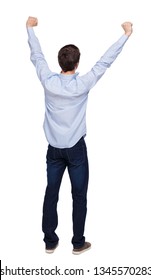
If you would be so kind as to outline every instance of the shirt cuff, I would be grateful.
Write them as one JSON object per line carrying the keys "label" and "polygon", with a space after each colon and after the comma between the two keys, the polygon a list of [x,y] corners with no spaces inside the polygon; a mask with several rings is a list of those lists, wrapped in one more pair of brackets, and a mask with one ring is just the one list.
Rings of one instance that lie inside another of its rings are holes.
{"label": "shirt cuff", "polygon": [[27,27],[27,32],[30,37],[33,35],[35,35],[33,27]]}

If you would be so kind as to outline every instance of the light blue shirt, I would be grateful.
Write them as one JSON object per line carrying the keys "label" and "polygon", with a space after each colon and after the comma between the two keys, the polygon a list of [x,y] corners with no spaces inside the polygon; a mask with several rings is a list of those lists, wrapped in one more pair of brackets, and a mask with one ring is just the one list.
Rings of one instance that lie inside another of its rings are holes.
{"label": "light blue shirt", "polygon": [[41,49],[39,42],[34,32],[33,28],[27,28],[28,36],[28,41],[31,52],[31,60],[35,67],[39,79],[44,89],[45,97],[45,108],[44,131],[48,142],[51,146],[59,148],[69,148],[75,145],[81,137],[86,135],[86,110],[89,91],[97,82],[111,65],[122,50],[122,49],[128,38],[128,36],[124,35],[115,43],[111,46],[89,72],[81,76],[77,73],[70,75],[59,74],[51,71],[49,68]]}

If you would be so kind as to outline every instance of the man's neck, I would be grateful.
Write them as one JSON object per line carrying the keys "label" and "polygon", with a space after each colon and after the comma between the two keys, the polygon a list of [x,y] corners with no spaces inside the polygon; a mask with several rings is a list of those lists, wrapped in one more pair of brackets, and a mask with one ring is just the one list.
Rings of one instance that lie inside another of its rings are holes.
{"label": "man's neck", "polygon": [[64,72],[62,69],[61,74],[68,75],[70,75],[75,74],[75,70]]}

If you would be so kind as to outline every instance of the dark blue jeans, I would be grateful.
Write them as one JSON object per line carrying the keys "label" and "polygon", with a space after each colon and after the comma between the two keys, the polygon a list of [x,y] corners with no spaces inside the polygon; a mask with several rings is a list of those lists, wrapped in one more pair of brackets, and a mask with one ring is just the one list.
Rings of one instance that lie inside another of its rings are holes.
{"label": "dark blue jeans", "polygon": [[[63,175],[66,168],[67,167],[71,183],[71,187],[73,203],[73,210],[72,214],[73,224],[73,234],[72,243],[74,248],[82,247],[85,241],[84,232],[85,222],[87,210],[87,194],[89,171],[87,154],[87,150],[84,138],[82,137],[78,142],[78,143],[71,148],[65,148],[63,149],[55,148],[49,145],[46,158],[47,160],[47,186],[44,199],[43,210],[43,214],[42,227],[44,234],[44,241],[46,244],[46,248],[53,248],[57,244],[59,239],[55,231],[57,227],[58,223],[57,204],[59,195],[59,191]],[[64,224],[66,221],[64,219]]]}

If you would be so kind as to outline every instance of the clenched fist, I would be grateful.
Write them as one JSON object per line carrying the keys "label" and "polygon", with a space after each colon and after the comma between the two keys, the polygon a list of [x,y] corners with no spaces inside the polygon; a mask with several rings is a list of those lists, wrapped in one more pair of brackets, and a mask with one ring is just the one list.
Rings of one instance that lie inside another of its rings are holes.
{"label": "clenched fist", "polygon": [[133,24],[130,22],[125,22],[121,25],[125,32],[125,35],[130,36],[131,35],[133,31],[132,26]]}
{"label": "clenched fist", "polygon": [[27,27],[33,27],[38,25],[38,19],[34,17],[31,17],[29,16],[27,21],[26,24]]}

